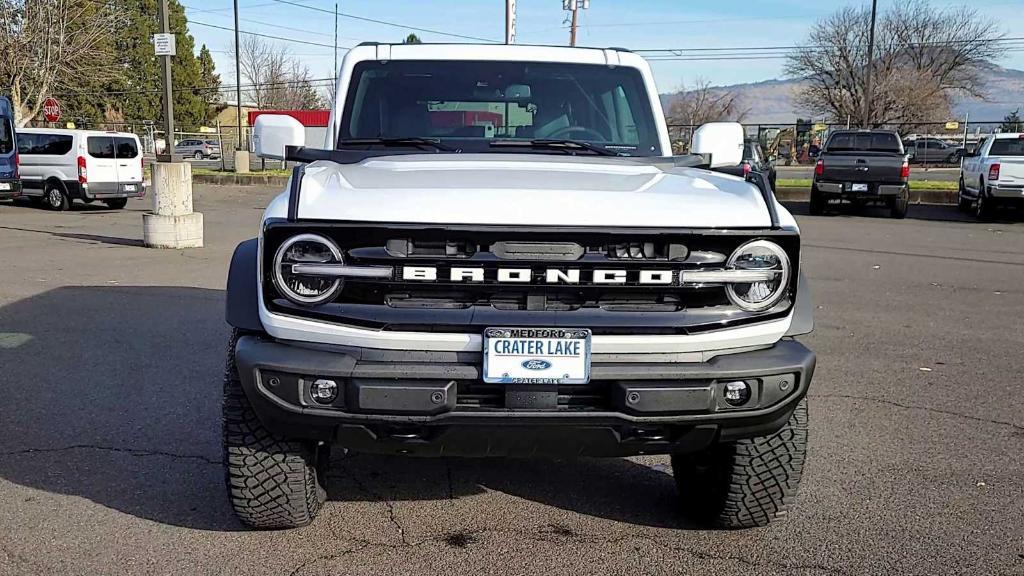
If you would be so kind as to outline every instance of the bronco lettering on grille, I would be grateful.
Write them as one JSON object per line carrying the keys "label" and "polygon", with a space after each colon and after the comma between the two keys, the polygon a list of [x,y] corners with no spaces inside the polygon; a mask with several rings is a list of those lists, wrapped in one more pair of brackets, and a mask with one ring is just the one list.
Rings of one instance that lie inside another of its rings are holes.
{"label": "bronco lettering on grille", "polygon": [[403,266],[402,271],[402,279],[407,281],[467,283],[482,283],[489,282],[507,284],[520,283],[569,284],[589,284],[610,285],[631,283],[642,285],[670,285],[678,282],[680,276],[675,271],[663,269],[634,270],[618,269],[599,269],[591,270],[548,268],[543,269],[511,268],[453,267],[445,271],[432,266]]}

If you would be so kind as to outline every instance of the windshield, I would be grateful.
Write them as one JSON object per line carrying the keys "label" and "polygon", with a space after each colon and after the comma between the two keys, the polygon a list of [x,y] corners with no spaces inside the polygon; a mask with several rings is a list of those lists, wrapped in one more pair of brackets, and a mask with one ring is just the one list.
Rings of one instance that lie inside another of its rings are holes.
{"label": "windshield", "polygon": [[1012,138],[998,138],[994,140],[989,153],[990,156],[1024,156],[1024,137],[1014,139]]}
{"label": "windshield", "polygon": [[[589,143],[621,154],[649,156],[658,154],[658,136],[641,72],[629,67],[560,63],[436,61],[365,61],[355,66],[345,103],[338,146],[345,140],[371,138],[434,138],[454,149],[477,152],[506,151],[489,146],[495,140],[571,139]],[[554,153],[550,150],[527,149],[533,152]]]}
{"label": "windshield", "polygon": [[864,152],[874,152],[903,153],[900,139],[894,133],[880,132],[875,133],[867,132],[841,132],[833,135],[829,140],[826,146],[826,152],[845,152],[849,151]]}

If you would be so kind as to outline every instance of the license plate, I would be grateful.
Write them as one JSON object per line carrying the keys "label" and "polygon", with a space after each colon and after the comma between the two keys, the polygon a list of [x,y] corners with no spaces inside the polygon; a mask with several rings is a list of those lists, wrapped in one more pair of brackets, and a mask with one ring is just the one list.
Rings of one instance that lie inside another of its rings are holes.
{"label": "license plate", "polygon": [[136,190],[136,185],[132,184],[128,184],[124,185],[124,191],[127,192],[135,192]]}
{"label": "license plate", "polygon": [[865,183],[855,183],[850,185],[851,192],[868,192],[868,185]]}
{"label": "license plate", "polygon": [[539,383],[554,384],[584,384],[589,382],[590,370],[591,331],[586,329],[568,328],[487,328],[484,333],[483,352],[484,381],[488,383],[519,384]]}
{"label": "license plate", "polygon": [[3,190],[7,191],[11,190],[11,186],[10,183],[0,183],[0,190]]}

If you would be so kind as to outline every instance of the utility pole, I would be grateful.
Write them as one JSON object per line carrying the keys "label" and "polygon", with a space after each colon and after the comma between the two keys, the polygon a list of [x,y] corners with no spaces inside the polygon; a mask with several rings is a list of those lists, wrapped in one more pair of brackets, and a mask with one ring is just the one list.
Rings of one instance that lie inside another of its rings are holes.
{"label": "utility pole", "polygon": [[249,173],[249,160],[247,151],[243,146],[242,108],[240,62],[242,48],[240,44],[239,9],[238,4],[238,0],[233,0],[234,18],[235,55],[236,87],[236,122],[237,130],[236,147],[234,157],[234,168],[236,173]]}
{"label": "utility pole", "polygon": [[873,53],[877,11],[877,0],[872,0],[871,19],[870,24],[868,46],[868,55],[866,73],[862,128],[871,128],[871,110],[873,94],[872,89],[873,63]]}
{"label": "utility pole", "polygon": [[514,44],[515,40],[516,26],[516,0],[506,0],[505,39],[505,44],[509,45]]}
{"label": "utility pole", "polygon": [[[173,42],[169,53],[161,56],[163,76],[163,109],[165,124],[165,147],[164,154],[158,159],[162,162],[173,162],[174,146],[173,95],[172,83],[171,60],[174,51]],[[170,34],[168,4],[167,0],[161,0],[159,4],[159,14],[161,33],[166,36]]]}
{"label": "utility pole", "polygon": [[338,65],[337,59],[338,55],[338,3],[335,1],[334,10],[334,44],[333,53],[334,57],[333,62],[333,80],[336,86],[337,83]]}
{"label": "utility pole", "polygon": [[581,9],[588,9],[590,0],[563,0],[563,10],[571,12],[570,46],[576,46],[577,31],[578,25],[578,11]]}

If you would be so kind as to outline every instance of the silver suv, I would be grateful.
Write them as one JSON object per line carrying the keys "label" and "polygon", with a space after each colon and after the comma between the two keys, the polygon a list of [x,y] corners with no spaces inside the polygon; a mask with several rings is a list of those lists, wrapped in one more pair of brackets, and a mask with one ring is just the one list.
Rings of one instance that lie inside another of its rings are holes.
{"label": "silver suv", "polygon": [[220,142],[217,140],[188,139],[180,142],[175,146],[175,153],[185,157],[192,157],[198,160],[219,158],[221,154]]}

